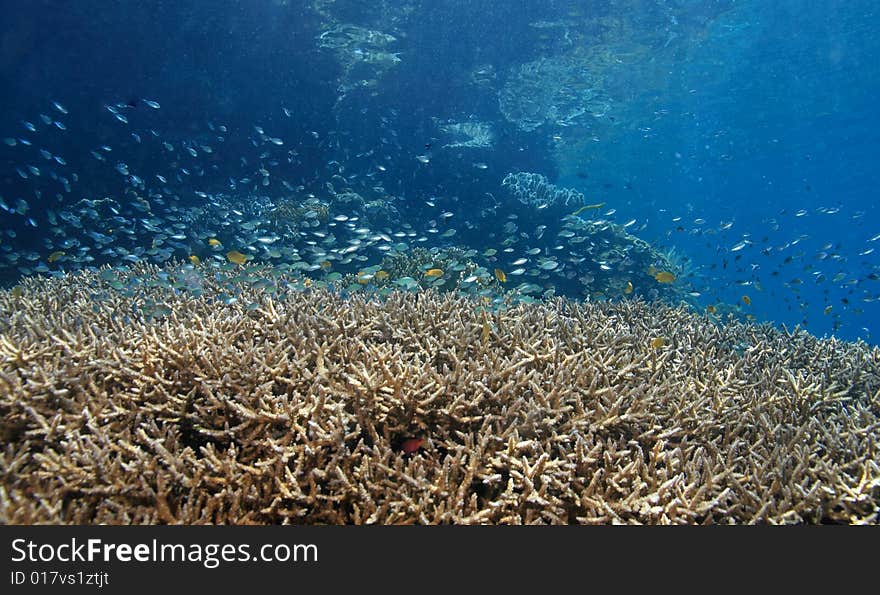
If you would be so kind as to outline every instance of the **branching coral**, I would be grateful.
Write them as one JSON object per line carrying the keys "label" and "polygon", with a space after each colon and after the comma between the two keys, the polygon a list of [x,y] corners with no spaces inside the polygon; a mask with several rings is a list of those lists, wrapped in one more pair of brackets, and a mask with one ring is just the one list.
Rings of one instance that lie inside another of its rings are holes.
{"label": "branching coral", "polygon": [[[211,278],[197,296],[143,283],[136,296],[116,292],[95,272],[55,279],[26,279],[17,292],[0,292],[0,522],[9,523],[755,523],[877,523],[880,518],[880,399],[880,350],[735,322],[719,325],[681,309],[636,300],[619,303],[577,304],[562,300],[485,312],[475,300],[435,292],[395,293],[381,300],[312,291],[273,297],[254,287],[242,287],[242,301],[228,305],[217,302]],[[170,314],[158,320],[123,317],[145,298],[166,304]],[[406,454],[400,444],[413,437],[427,439],[421,450]],[[144,266],[138,275],[159,273]]]}
{"label": "branching coral", "polygon": [[546,177],[538,173],[520,172],[513,172],[507,174],[502,181],[502,186],[508,189],[520,202],[537,207],[552,205],[579,206],[586,202],[583,194],[572,189],[558,187],[550,182]]}

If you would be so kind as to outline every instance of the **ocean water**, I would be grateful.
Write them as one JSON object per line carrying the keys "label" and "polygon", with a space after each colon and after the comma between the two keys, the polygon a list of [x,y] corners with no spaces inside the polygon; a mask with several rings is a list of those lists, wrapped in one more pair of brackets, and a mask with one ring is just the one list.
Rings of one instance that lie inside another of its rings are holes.
{"label": "ocean water", "polygon": [[[67,274],[83,268],[130,266],[139,262],[194,267],[197,275],[237,261],[295,268],[316,283],[336,283],[361,292],[430,286],[533,300],[558,294],[581,300],[663,299],[718,317],[732,316],[875,344],[880,336],[880,228],[876,204],[880,120],[875,105],[880,85],[878,10],[871,1],[738,0],[422,1],[78,2],[0,2],[0,208],[0,283],[11,288],[25,276]],[[373,279],[391,254],[405,257],[424,247],[416,274]],[[519,173],[544,191],[516,193],[504,180]],[[465,269],[477,281],[446,280]]]}

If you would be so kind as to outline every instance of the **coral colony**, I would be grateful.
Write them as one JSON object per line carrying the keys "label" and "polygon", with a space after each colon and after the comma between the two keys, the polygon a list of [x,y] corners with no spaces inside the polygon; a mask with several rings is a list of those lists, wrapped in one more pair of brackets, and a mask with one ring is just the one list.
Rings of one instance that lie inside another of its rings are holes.
{"label": "coral colony", "polygon": [[[639,299],[592,303],[560,299],[484,307],[489,300],[431,289],[345,297],[254,267],[248,273],[263,284],[204,277],[197,293],[155,282],[173,273],[151,265],[137,265],[127,273],[83,272],[55,279],[26,278],[16,290],[0,293],[0,433],[3,442],[0,520],[5,523],[511,523],[870,523],[878,521],[880,352],[861,343],[845,343],[733,320],[721,326],[707,315]],[[237,300],[220,299],[231,291],[228,283],[235,283]]]}

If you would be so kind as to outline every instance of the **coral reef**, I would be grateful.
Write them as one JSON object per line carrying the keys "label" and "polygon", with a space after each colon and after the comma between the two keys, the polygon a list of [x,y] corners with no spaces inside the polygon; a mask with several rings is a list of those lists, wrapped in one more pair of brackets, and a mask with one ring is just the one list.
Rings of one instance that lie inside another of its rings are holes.
{"label": "coral reef", "polygon": [[327,221],[329,214],[329,205],[325,202],[315,198],[301,200],[293,197],[276,199],[274,208],[266,213],[270,228],[284,234],[295,234],[302,227],[314,226]]}
{"label": "coral reef", "polygon": [[511,172],[506,175],[502,181],[502,186],[508,189],[515,198],[524,204],[539,207],[544,207],[552,205],[579,206],[586,202],[584,195],[576,190],[558,187],[552,183],[542,174],[526,172]]}
{"label": "coral reef", "polygon": [[590,64],[577,55],[563,55],[550,58],[543,58],[522,64],[512,71],[498,95],[500,110],[506,119],[524,131],[532,131],[546,124],[552,126],[571,126],[580,122],[584,116],[604,115],[610,108],[610,102],[604,91],[602,79],[589,69]]}
{"label": "coral reef", "polygon": [[494,141],[494,134],[491,127],[488,123],[472,120],[470,121],[457,122],[451,121],[444,123],[437,121],[435,122],[441,132],[447,135],[450,140],[442,146],[445,148],[492,148]]}
{"label": "coral reef", "polygon": [[540,173],[510,172],[503,178],[502,185],[511,196],[527,207],[527,218],[532,222],[540,222],[540,237],[534,237],[534,241],[546,236],[554,243],[565,248],[567,253],[556,254],[555,248],[532,260],[539,270],[531,269],[532,278],[550,285],[556,295],[600,299],[638,296],[650,300],[662,299],[674,303],[682,301],[693,303],[691,280],[697,275],[683,257],[673,251],[661,251],[628,231],[629,224],[622,225],[614,223],[601,213],[604,202],[588,204],[586,196],[575,189],[556,186]]}
{"label": "coral reef", "polygon": [[[143,281],[130,293],[118,292],[98,271],[47,279],[27,278],[15,290],[0,292],[0,523],[513,523],[877,523],[880,518],[880,349],[732,321],[721,325],[683,309],[639,300],[578,304],[562,300],[485,311],[476,299],[430,291],[392,293],[384,300],[355,296],[345,299],[324,290],[270,294],[258,287],[242,285],[237,302],[218,302],[214,275],[202,278],[198,294]],[[138,314],[148,298],[168,308],[158,319]],[[130,274],[158,278],[160,269],[140,264]]]}
{"label": "coral reef", "polygon": [[[452,247],[443,249],[418,247],[406,252],[390,254],[383,259],[382,268],[390,273],[390,279],[398,281],[402,278],[413,278],[422,289],[433,288],[439,290],[451,290],[472,291],[477,288],[490,286],[499,287],[491,278],[491,273],[472,260],[473,252],[457,247]],[[475,275],[477,280],[465,284],[464,280]],[[439,271],[443,274],[432,276],[426,271]]]}
{"label": "coral reef", "polygon": [[[627,295],[637,295],[651,300],[662,299],[667,302],[686,301],[694,302],[687,294],[690,287],[683,279],[687,272],[680,258],[676,260],[670,258],[670,253],[659,251],[640,238],[628,233],[624,227],[602,219],[588,220],[569,215],[565,220],[564,229],[576,234],[568,240],[579,256],[577,262],[569,261],[569,270],[573,271],[586,294],[595,297],[621,297]],[[664,271],[672,273],[679,283],[660,283],[652,276],[651,271]]]}

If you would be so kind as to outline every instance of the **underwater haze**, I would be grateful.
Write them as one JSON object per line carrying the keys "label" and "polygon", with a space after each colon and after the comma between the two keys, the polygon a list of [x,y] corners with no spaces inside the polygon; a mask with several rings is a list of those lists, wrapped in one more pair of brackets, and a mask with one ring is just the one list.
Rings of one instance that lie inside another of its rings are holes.
{"label": "underwater haze", "polygon": [[[180,291],[198,292],[206,275],[257,265],[276,267],[343,294],[425,290],[457,291],[490,301],[538,301],[557,296],[589,301],[645,299],[683,305],[720,321],[731,317],[875,344],[880,336],[880,221],[877,205],[880,73],[880,8],[869,0],[485,0],[387,0],[112,1],[0,1],[0,284],[13,290],[23,277],[65,275],[84,269],[122,270],[144,262],[170,267],[167,282]],[[235,301],[232,288],[219,301]]]}

